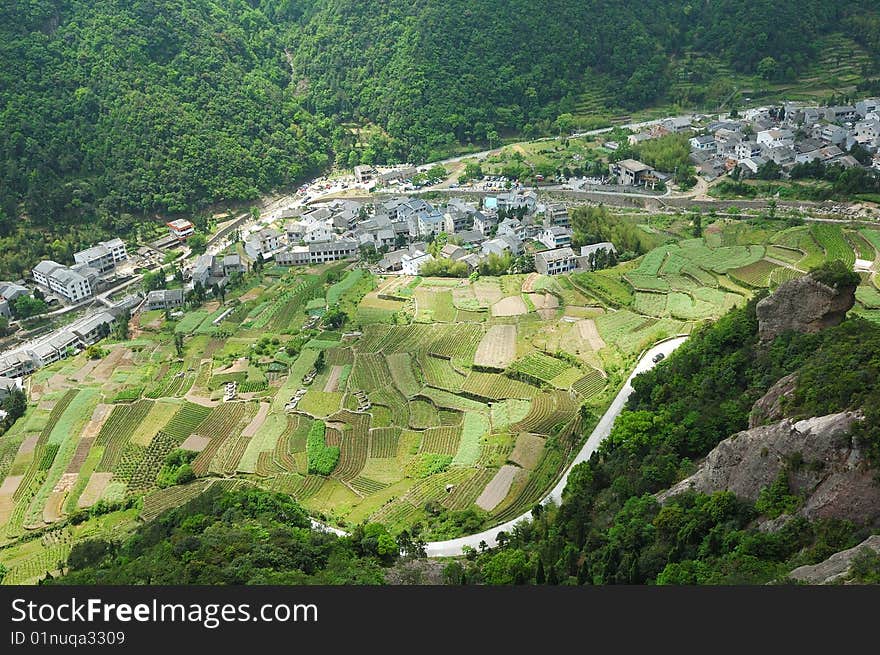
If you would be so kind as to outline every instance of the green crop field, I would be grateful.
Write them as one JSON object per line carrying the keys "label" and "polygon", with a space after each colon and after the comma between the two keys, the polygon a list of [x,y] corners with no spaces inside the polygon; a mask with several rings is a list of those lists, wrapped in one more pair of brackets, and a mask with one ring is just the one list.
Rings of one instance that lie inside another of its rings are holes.
{"label": "green crop field", "polygon": [[[114,362],[88,362],[83,352],[42,369],[33,376],[27,411],[0,440],[0,484],[9,479],[10,495],[0,495],[0,547],[18,547],[33,530],[53,530],[80,509],[130,501],[137,509],[111,511],[107,517],[138,515],[146,521],[218,484],[254,484],[291,495],[332,522],[386,521],[394,531],[429,521],[429,513],[473,509],[487,526],[525,511],[542,497],[573,454],[552,445],[571,434],[580,442],[578,417],[583,404],[594,417],[602,414],[641,352],[661,339],[688,333],[703,321],[716,319],[766,286],[775,287],[827,259],[873,259],[880,248],[880,231],[816,224],[779,230],[718,218],[705,238],[693,238],[690,227],[663,229],[663,245],[610,269],[555,277],[518,275],[464,279],[378,277],[364,269],[320,266],[303,271],[282,269],[229,290],[225,302],[187,308],[178,320],[167,320],[160,311],[142,314],[137,340],[113,344]],[[517,477],[490,513],[474,504],[512,454],[520,432],[551,443]],[[506,297],[520,297],[526,281],[535,292],[553,292],[561,306],[552,315],[492,316],[488,308]],[[489,332],[511,335],[505,345],[505,369],[474,366],[475,355]],[[880,314],[880,292],[867,280],[857,289],[858,312],[874,321]],[[319,315],[325,306],[339,305],[349,322],[332,330],[308,323],[308,307]],[[10,568],[9,580],[33,580],[35,566],[54,550],[44,549]],[[192,476],[177,477],[167,462],[178,448],[189,453]],[[227,381],[237,381],[237,398],[223,399]],[[215,331],[207,326],[228,308],[233,311]],[[72,529],[69,547],[86,533]],[[338,271],[333,283],[324,282],[330,269]],[[659,231],[644,233],[659,243]]]}
{"label": "green crop field", "polygon": [[843,230],[839,225],[827,224],[815,224],[810,226],[810,232],[818,244],[824,249],[826,258],[832,260],[838,260],[843,261],[846,265],[851,267],[855,261],[855,254],[851,246],[844,236]]}

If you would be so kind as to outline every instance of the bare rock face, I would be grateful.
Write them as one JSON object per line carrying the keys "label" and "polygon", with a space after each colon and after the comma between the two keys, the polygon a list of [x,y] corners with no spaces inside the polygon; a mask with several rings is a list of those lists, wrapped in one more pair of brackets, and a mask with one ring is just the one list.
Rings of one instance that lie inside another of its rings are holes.
{"label": "bare rock face", "polygon": [[796,422],[786,419],[740,432],[726,439],[710,452],[696,473],[657,496],[660,502],[689,489],[705,493],[727,490],[740,497],[755,501],[763,488],[773,483],[782,469],[787,470],[791,493],[805,498],[797,513],[810,519],[833,518],[849,519],[859,524],[880,525],[880,485],[875,480],[876,471],[872,469],[849,435],[853,424],[862,417],[858,412],[845,412]]}
{"label": "bare rock face", "polygon": [[797,380],[796,374],[791,374],[782,378],[768,390],[766,394],[753,405],[749,419],[749,429],[780,420],[785,417],[783,403],[795,391]]}
{"label": "bare rock face", "polygon": [[851,568],[854,558],[864,549],[870,549],[880,553],[880,535],[872,535],[862,543],[852,548],[838,552],[816,565],[807,565],[796,568],[788,575],[792,579],[809,584],[829,584],[846,578]]}
{"label": "bare rock face", "polygon": [[795,331],[803,333],[814,333],[841,323],[855,302],[855,289],[850,287],[832,288],[808,275],[782,284],[773,294],[758,303],[756,309],[759,326],[759,336],[761,341],[766,342],[787,331]]}

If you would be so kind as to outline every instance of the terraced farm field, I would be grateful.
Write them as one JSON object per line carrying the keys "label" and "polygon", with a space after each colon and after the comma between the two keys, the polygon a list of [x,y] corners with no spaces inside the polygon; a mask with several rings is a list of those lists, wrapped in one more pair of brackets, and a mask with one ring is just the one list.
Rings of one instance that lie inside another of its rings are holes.
{"label": "terraced farm field", "polygon": [[[18,547],[32,530],[52,530],[78,509],[132,504],[141,509],[111,511],[108,515],[150,520],[214,485],[252,484],[289,494],[338,525],[379,520],[398,530],[419,524],[426,536],[445,523],[448,511],[472,510],[488,526],[527,510],[548,490],[582,439],[581,407],[591,416],[600,416],[640,353],[660,339],[680,335],[744,302],[759,289],[796,277],[827,257],[850,262],[880,253],[880,231],[814,224],[776,231],[721,217],[707,227],[707,238],[691,238],[691,228],[665,231],[668,243],[609,269],[554,277],[527,274],[459,279],[378,276],[339,263],[246,278],[241,287],[229,289],[226,302],[185,309],[179,320],[167,321],[160,311],[142,315],[136,339],[111,346],[114,360],[88,362],[84,353],[56,362],[33,375],[27,412],[0,440],[0,546]],[[880,313],[880,292],[867,280],[857,291],[858,311],[872,318]],[[337,303],[349,320],[328,330],[318,315]],[[195,480],[168,469],[183,449]],[[31,579],[35,560],[11,572],[11,580]],[[547,292],[560,308],[546,311]],[[231,309],[219,327],[211,321]]]}

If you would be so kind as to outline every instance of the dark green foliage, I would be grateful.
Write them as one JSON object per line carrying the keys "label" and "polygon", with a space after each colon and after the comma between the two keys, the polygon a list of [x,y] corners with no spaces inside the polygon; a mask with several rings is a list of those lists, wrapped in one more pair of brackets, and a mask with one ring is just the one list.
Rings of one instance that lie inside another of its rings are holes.
{"label": "dark green foliage", "polygon": [[[716,53],[737,70],[778,78],[806,70],[817,54],[817,37],[845,25],[859,42],[876,52],[878,19],[871,1],[772,0],[719,2],[591,0],[584,2],[514,0],[476,3],[459,0],[332,0],[317,2],[218,0],[127,2],[120,0],[9,0],[0,7],[0,191],[0,269],[20,274],[42,257],[64,260],[102,236],[158,236],[164,229],[156,213],[199,212],[194,221],[204,230],[210,203],[253,200],[260,193],[291,185],[328,165],[426,160],[466,143],[496,145],[504,134],[563,134],[576,127],[579,96],[598,85],[623,108],[641,107],[663,98],[669,86],[669,59],[687,50]],[[862,184],[858,171],[847,172],[841,188]],[[352,133],[341,121],[382,126]],[[25,238],[45,229],[48,238]]]}
{"label": "dark green foliage", "polygon": [[775,518],[782,514],[791,514],[796,510],[800,502],[798,498],[790,493],[788,481],[788,472],[783,468],[773,483],[761,491],[755,503],[755,509],[762,514],[770,518]]}
{"label": "dark green foliage", "polygon": [[[572,229],[572,246],[576,248],[586,245],[607,241],[612,242],[620,253],[642,254],[659,245],[658,240],[653,236],[638,228],[634,222],[630,222],[611,215],[603,205],[597,206],[580,206],[573,209],[570,217]],[[596,266],[596,268],[603,268],[606,266]]]}
{"label": "dark green foliage", "polygon": [[854,557],[849,577],[851,582],[862,584],[880,584],[880,554],[875,550],[865,547]]}
{"label": "dark green foliage", "polygon": [[831,259],[810,270],[810,274],[814,279],[827,285],[833,288],[855,288],[861,283],[861,279],[858,273],[856,273],[849,269],[843,261],[835,259]]}
{"label": "dark green foliage", "polygon": [[323,421],[315,421],[312,425],[307,437],[307,452],[308,470],[309,474],[329,475],[335,468],[338,462],[340,453],[339,447],[331,447],[326,445],[325,440],[325,425]]}
{"label": "dark green foliage", "polygon": [[379,562],[392,563],[396,558],[396,542],[384,532],[368,526],[361,539],[339,538],[332,534],[311,529],[308,516],[290,496],[254,490],[224,492],[215,488],[180,507],[167,511],[120,543],[93,540],[76,544],[68,560],[70,571],[67,576],[54,580],[53,584],[348,584],[380,584],[385,579]]}
{"label": "dark green foliage", "polygon": [[[18,271],[45,255],[68,260],[74,249],[93,243],[100,237],[132,234],[140,220],[156,211],[177,212],[196,210],[218,200],[253,200],[261,190],[292,184],[327,164],[335,126],[306,112],[291,85],[281,30],[264,12],[238,0],[208,0],[132,2],[120,0],[60,0],[56,2],[11,0],[0,6],[0,158],[0,237],[16,236],[19,231],[70,226],[55,232],[61,239],[16,239],[23,247],[12,252],[2,243],[0,269]],[[30,220],[22,226],[12,221],[21,211]]]}
{"label": "dark green foliage", "polygon": [[157,477],[156,482],[157,486],[161,488],[180,484],[184,484],[195,479],[195,475],[191,466],[191,462],[198,456],[198,453],[180,449],[175,449],[165,457],[164,464]]}
{"label": "dark green foliage", "polygon": [[[635,3],[607,0],[576,3],[516,0],[506,2],[337,0],[316,5],[298,36],[294,58],[295,69],[310,83],[316,108],[324,114],[351,117],[366,116],[386,127],[394,140],[376,134],[358,159],[370,164],[401,148],[405,157],[416,160],[460,142],[497,143],[499,132],[566,133],[574,126],[571,115],[578,95],[601,77],[618,104],[627,107],[643,106],[660,98],[668,88],[668,56],[689,48],[716,53],[738,70],[755,74],[761,61],[771,55],[776,63],[773,75],[806,69],[816,52],[816,36],[835,28],[846,11],[867,3],[856,0],[831,5],[820,0],[744,3],[734,0],[707,3],[646,1]],[[742,47],[742,34],[748,34],[749,47]]]}
{"label": "dark green foliage", "polygon": [[464,278],[469,276],[469,269],[466,263],[461,261],[454,261],[450,259],[441,258],[429,261],[422,265],[420,272],[421,275],[431,277],[443,277]]}
{"label": "dark green foliage", "polygon": [[45,301],[31,296],[19,296],[12,304],[12,309],[14,314],[17,319],[25,319],[45,313],[47,310],[47,305]]}

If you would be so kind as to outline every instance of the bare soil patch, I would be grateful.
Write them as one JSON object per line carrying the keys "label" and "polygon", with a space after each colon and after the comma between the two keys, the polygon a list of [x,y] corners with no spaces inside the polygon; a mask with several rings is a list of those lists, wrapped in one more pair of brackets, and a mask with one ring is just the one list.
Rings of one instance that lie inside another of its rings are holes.
{"label": "bare soil patch", "polygon": [[210,439],[206,437],[197,435],[191,435],[181,444],[180,448],[184,450],[196,452],[201,452],[210,443]]}
{"label": "bare soil patch", "polygon": [[7,495],[10,496],[15,493],[24,477],[23,475],[7,476],[0,485],[0,497]]}
{"label": "bare soil patch", "polygon": [[490,328],[484,336],[477,349],[474,360],[474,365],[502,369],[510,365],[516,358],[516,349],[517,329],[515,325],[497,325]]}
{"label": "bare soil patch", "polygon": [[516,474],[520,469],[512,465],[503,465],[489,483],[486,486],[475,502],[477,506],[487,511],[490,511],[503,501],[510,489],[512,483]]}
{"label": "bare soil patch", "polygon": [[96,503],[101,497],[113,477],[113,473],[106,472],[100,473],[93,473],[90,478],[78,500],[77,505],[78,508],[85,508],[90,507]]}
{"label": "bare soil patch", "polygon": [[93,377],[93,371],[98,367],[102,360],[96,359],[89,359],[78,371],[71,376],[74,381],[81,383]]}
{"label": "bare soil patch", "polygon": [[251,438],[256,435],[264,423],[269,412],[270,407],[270,403],[260,403],[260,405],[257,413],[248,426],[242,431],[241,436],[247,438]]}
{"label": "bare soil patch", "polygon": [[524,315],[529,311],[523,299],[519,296],[513,296],[504,299],[496,303],[492,307],[492,316],[497,317],[506,317]]}
{"label": "bare soil patch", "polygon": [[517,438],[514,450],[509,457],[509,460],[521,466],[522,468],[532,470],[537,464],[540,459],[545,443],[545,439],[539,435],[528,433],[520,433]]}
{"label": "bare soil patch", "polygon": [[247,358],[238,358],[233,364],[226,368],[218,370],[214,372],[215,375],[231,373],[246,372],[248,368],[249,363]]}
{"label": "bare soil patch", "polygon": [[479,302],[487,306],[490,306],[502,300],[504,296],[498,283],[493,281],[483,280],[478,280],[473,283],[472,287],[474,294]]}
{"label": "bare soil patch", "polygon": [[93,379],[99,382],[105,383],[109,381],[114,371],[123,364],[126,359],[130,362],[131,351],[127,348],[123,347],[119,347],[112,350],[108,356],[99,362],[92,372]]}
{"label": "bare soil patch", "polygon": [[258,286],[242,295],[239,299],[242,302],[246,302],[250,300],[254,300],[260,297],[264,290],[264,287]]}
{"label": "bare soil patch", "polygon": [[43,523],[54,523],[61,519],[63,515],[62,506],[69,490],[53,491],[49,496],[43,509]]}
{"label": "bare soil patch", "polygon": [[331,370],[323,390],[325,392],[336,392],[343,367],[340,365],[334,365]]}
{"label": "bare soil patch", "polygon": [[605,347],[606,345],[599,333],[593,319],[585,319],[577,322],[578,331],[580,336],[583,340],[588,342],[590,346],[594,351],[598,351]]}
{"label": "bare soil patch", "polygon": [[38,434],[31,434],[26,437],[22,442],[19,447],[18,451],[18,455],[23,455],[32,453],[34,451],[40,435]]}

